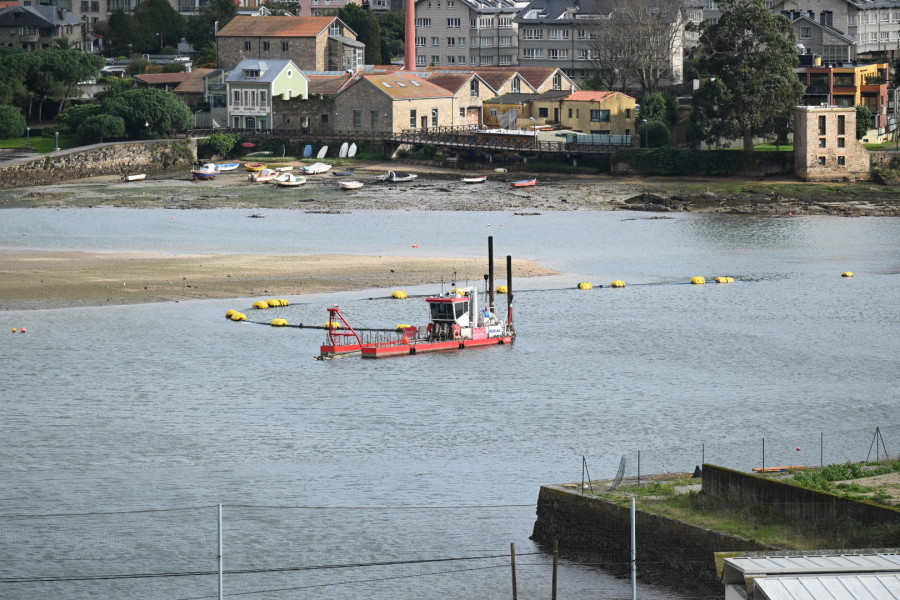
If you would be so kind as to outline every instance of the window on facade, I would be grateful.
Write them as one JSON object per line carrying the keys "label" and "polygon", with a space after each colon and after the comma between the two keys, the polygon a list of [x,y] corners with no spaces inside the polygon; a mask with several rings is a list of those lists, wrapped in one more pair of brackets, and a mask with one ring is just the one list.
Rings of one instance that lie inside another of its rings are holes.
{"label": "window on facade", "polygon": [[439,37],[432,37],[431,40],[431,44],[433,47],[437,47],[441,44],[440,43]]}
{"label": "window on facade", "polygon": [[822,156],[820,156],[817,161],[819,166],[825,166],[826,164],[826,157]]}
{"label": "window on facade", "polygon": [[818,135],[826,135],[826,116],[818,116]]}
{"label": "window on facade", "polygon": [[426,63],[426,56],[422,55],[417,55],[416,58],[416,64],[424,66]]}
{"label": "window on facade", "polygon": [[589,50],[587,49],[578,49],[577,59],[580,60],[588,60],[589,58]]}
{"label": "window on facade", "polygon": [[470,83],[470,96],[475,97],[479,96],[479,80],[473,79]]}
{"label": "window on facade", "polygon": [[543,118],[548,118],[549,116],[549,109],[545,107],[540,107],[538,110],[538,117]]}
{"label": "window on facade", "polygon": [[568,110],[568,118],[571,119],[573,115],[573,111],[570,107]]}
{"label": "window on facade", "polygon": [[424,37],[417,37],[415,38],[417,47],[422,47],[427,45],[427,38],[423,36]]}
{"label": "window on facade", "polygon": [[480,38],[480,46],[484,48],[490,48],[494,46],[494,38],[492,37],[484,37]]}
{"label": "window on facade", "polygon": [[447,27],[451,29],[457,29],[461,27],[461,19],[457,18],[449,18],[451,19],[447,19]]}
{"label": "window on facade", "polygon": [[328,114],[322,114],[321,113],[320,118],[321,123],[325,124],[328,123],[329,119],[329,118]]}
{"label": "window on facade", "polygon": [[448,0],[446,4],[447,9],[453,9],[455,8],[455,4],[454,0]]}
{"label": "window on facade", "polygon": [[434,65],[440,65],[440,56],[435,55],[431,55],[431,64]]}
{"label": "window on facade", "polygon": [[479,28],[492,28],[494,24],[492,17],[480,17],[479,20]]}
{"label": "window on facade", "polygon": [[270,49],[270,42],[268,41],[263,41],[262,44],[262,50],[268,52]]}
{"label": "window on facade", "polygon": [[447,63],[449,65],[454,65],[456,62],[456,57],[451,55],[446,57]]}
{"label": "window on facade", "polygon": [[837,135],[845,135],[846,119],[845,115],[838,115],[837,130],[838,128]]}
{"label": "window on facade", "polygon": [[281,48],[282,52],[288,52],[289,50],[289,42],[287,41],[282,41],[281,44]]}
{"label": "window on facade", "polygon": [[434,108],[431,112],[431,123],[432,127],[438,127],[439,121],[438,113],[438,109]]}
{"label": "window on facade", "polygon": [[416,18],[416,28],[431,28],[431,18]]}
{"label": "window on facade", "polygon": [[499,24],[499,28],[512,28],[512,17],[498,16]]}
{"label": "window on facade", "polygon": [[515,77],[513,80],[511,88],[513,93],[520,93],[521,89],[521,85],[519,77]]}
{"label": "window on facade", "polygon": [[819,148],[825,148],[827,147],[826,138],[819,138],[818,140],[818,144]]}
{"label": "window on facade", "polygon": [[845,160],[845,156],[838,156],[837,159],[837,165],[840,166],[844,166],[846,165]]}
{"label": "window on facade", "polygon": [[340,25],[336,22],[333,22],[330,27],[329,33],[333,36],[339,36],[342,34]]}
{"label": "window on facade", "polygon": [[447,46],[450,47],[455,47],[456,38],[454,37],[448,37],[447,40]]}
{"label": "window on facade", "polygon": [[361,128],[361,109],[353,109],[353,128]]}
{"label": "window on facade", "polygon": [[885,31],[881,32],[881,37],[882,41],[888,41],[889,39],[889,32]]}
{"label": "window on facade", "polygon": [[240,105],[241,103],[241,92],[238,90],[234,90],[233,93],[233,104],[236,105]]}
{"label": "window on facade", "polygon": [[478,38],[473,37],[470,39],[470,43],[471,47],[476,48],[478,47]]}
{"label": "window on facade", "polygon": [[459,117],[461,118],[465,118],[465,114],[466,110],[464,107],[460,107],[459,110]]}
{"label": "window on facade", "polygon": [[464,37],[461,37],[457,38],[457,45],[460,47],[465,47],[466,45],[466,38]]}
{"label": "window on facade", "polygon": [[887,22],[889,21],[890,13],[887,11],[880,13],[881,21],[882,22]]}
{"label": "window on facade", "polygon": [[494,58],[495,57],[491,56],[480,57],[480,64],[484,66],[492,66],[494,63]]}
{"label": "window on facade", "polygon": [[856,25],[856,16],[854,15],[848,15],[848,25]]}
{"label": "window on facade", "polygon": [[494,108],[491,108],[489,111],[490,116],[493,117],[497,117],[498,115],[498,110]]}
{"label": "window on facade", "polygon": [[568,49],[552,48],[548,50],[548,60],[567,60],[569,55],[568,53]]}
{"label": "window on facade", "polygon": [[553,40],[562,40],[569,39],[569,29],[553,28],[548,31],[548,39]]}
{"label": "window on facade", "polygon": [[592,109],[590,112],[590,118],[591,122],[610,122],[610,110],[600,110]]}
{"label": "window on facade", "polygon": [[523,59],[543,59],[543,49],[537,48],[524,48],[523,51]]}
{"label": "window on facade", "polygon": [[478,25],[478,21],[477,17],[474,17],[470,19],[470,26],[471,28],[476,29]]}
{"label": "window on facade", "polygon": [[512,55],[500,55],[498,58],[498,64],[502,66],[507,66],[512,64]]}
{"label": "window on facade", "polygon": [[812,37],[812,28],[810,27],[800,27],[800,38],[803,39],[808,39]]}
{"label": "window on facade", "polygon": [[627,119],[631,119],[631,110],[630,108],[626,108],[625,111],[625,118]]}
{"label": "window on facade", "polygon": [[244,44],[244,50],[246,51],[250,51],[251,49],[251,42],[249,41],[245,41]]}
{"label": "window on facade", "polygon": [[499,47],[508,47],[512,46],[512,37],[510,36],[501,36],[499,39],[498,43]]}
{"label": "window on facade", "polygon": [[844,148],[845,146],[845,138],[841,137],[840,136],[837,140],[837,146],[840,148]]}
{"label": "window on facade", "polygon": [[560,90],[562,85],[562,77],[560,73],[556,73],[553,77],[553,89],[556,90]]}
{"label": "window on facade", "polygon": [[543,39],[543,30],[534,28],[525,28],[522,32],[523,39],[530,40],[539,40]]}
{"label": "window on facade", "polygon": [[412,109],[411,111],[410,109],[410,116],[409,118],[410,128],[416,128],[417,125],[416,120],[417,122],[417,117],[416,110]]}
{"label": "window on facade", "polygon": [[259,92],[259,98],[261,107],[262,106],[268,106],[268,98],[267,91],[263,90]]}
{"label": "window on facade", "polygon": [[460,65],[466,65],[468,60],[467,56],[461,55],[457,57],[457,60]]}

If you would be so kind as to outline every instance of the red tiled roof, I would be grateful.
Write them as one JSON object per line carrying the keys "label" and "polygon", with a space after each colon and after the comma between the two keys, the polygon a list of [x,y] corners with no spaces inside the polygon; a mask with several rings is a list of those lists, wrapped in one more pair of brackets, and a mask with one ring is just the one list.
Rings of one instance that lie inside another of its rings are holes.
{"label": "red tiled roof", "polygon": [[453,94],[447,90],[422,78],[401,72],[379,75],[364,75],[363,78],[368,81],[379,90],[389,96],[396,99],[451,97]]}
{"label": "red tiled roof", "polygon": [[427,78],[427,80],[455,94],[461,90],[469,81],[474,75],[474,73],[453,73],[431,72]]}
{"label": "red tiled roof", "polygon": [[309,81],[308,86],[308,91],[309,95],[320,94],[326,96],[333,96],[342,91],[352,79],[353,75],[345,73],[340,75],[306,75]]}
{"label": "red tiled roof", "polygon": [[176,72],[174,73],[162,73],[144,74],[136,75],[135,78],[148,85],[162,85],[174,83],[178,83],[179,84],[187,80],[192,74],[188,72]]}
{"label": "red tiled roof", "polygon": [[327,32],[330,26],[337,17],[305,17],[283,16],[237,16],[217,33],[217,37],[318,37],[323,31]]}

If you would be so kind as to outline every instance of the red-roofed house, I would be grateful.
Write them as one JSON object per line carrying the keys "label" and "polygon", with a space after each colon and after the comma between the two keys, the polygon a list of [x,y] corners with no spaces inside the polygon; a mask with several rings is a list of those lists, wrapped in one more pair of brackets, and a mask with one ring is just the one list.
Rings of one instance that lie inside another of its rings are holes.
{"label": "red-roofed house", "polygon": [[332,71],[355,70],[362,66],[365,46],[356,40],[356,34],[339,19],[335,17],[253,16],[237,16],[216,34],[221,66],[231,68],[246,59],[269,60],[292,60],[302,71]]}
{"label": "red-roofed house", "polygon": [[375,75],[362,75],[335,98],[333,125],[334,129],[387,132],[399,132],[406,129],[428,129],[453,125],[454,104],[455,98],[453,93],[427,80],[409,73],[395,72]]}
{"label": "red-roofed house", "polygon": [[173,91],[181,84],[189,79],[192,74],[188,72],[177,72],[173,73],[156,73],[135,75],[134,79],[136,88],[155,88],[167,91]]}
{"label": "red-roofed house", "polygon": [[576,91],[559,101],[560,107],[559,121],[561,125],[574,131],[592,134],[632,135],[636,128],[636,99],[620,92],[600,91]]}

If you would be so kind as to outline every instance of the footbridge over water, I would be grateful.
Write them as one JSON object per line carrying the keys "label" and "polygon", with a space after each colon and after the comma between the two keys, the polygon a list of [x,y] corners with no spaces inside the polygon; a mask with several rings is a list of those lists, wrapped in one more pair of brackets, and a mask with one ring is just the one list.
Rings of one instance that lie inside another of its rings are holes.
{"label": "footbridge over water", "polygon": [[318,146],[331,142],[379,143],[383,145],[385,155],[391,156],[399,147],[430,144],[459,155],[480,155],[488,158],[517,156],[527,158],[534,158],[541,155],[559,158],[577,158],[581,156],[609,156],[621,149],[633,147],[636,139],[629,135],[586,135],[560,132],[559,142],[538,138],[537,132],[509,130],[487,130],[470,127],[446,127],[422,129],[410,129],[395,133],[358,130],[295,129],[243,129],[231,128],[195,129],[188,132],[191,137],[205,137],[217,133],[228,133],[237,134],[249,141],[258,142],[267,139],[284,139],[294,143],[311,143]]}

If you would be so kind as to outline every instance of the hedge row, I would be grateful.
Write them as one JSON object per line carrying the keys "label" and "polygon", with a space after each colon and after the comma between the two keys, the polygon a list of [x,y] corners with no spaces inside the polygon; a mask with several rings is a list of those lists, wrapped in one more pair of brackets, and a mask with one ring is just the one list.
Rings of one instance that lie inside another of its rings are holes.
{"label": "hedge row", "polygon": [[613,163],[628,163],[636,170],[646,174],[659,175],[732,175],[751,168],[758,167],[761,158],[785,166],[788,158],[786,153],[778,152],[766,153],[762,156],[756,152],[748,161],[743,151],[731,150],[687,150],[669,146],[655,149],[624,149],[614,153]]}

